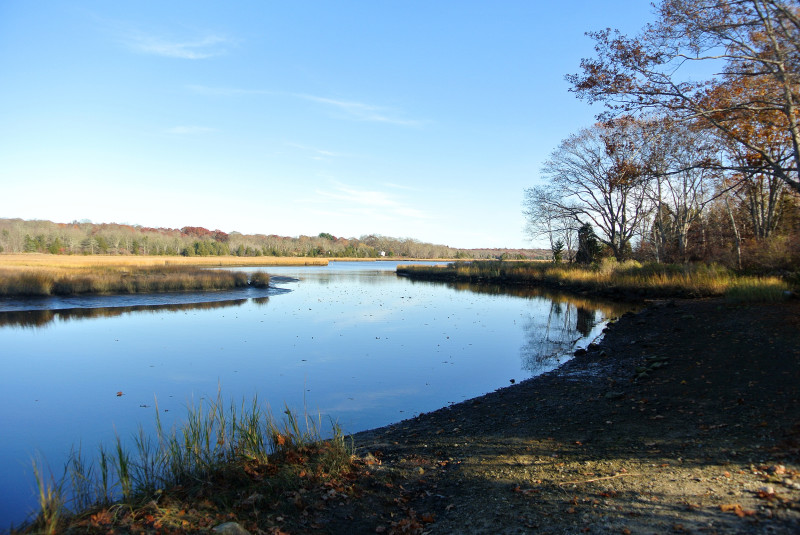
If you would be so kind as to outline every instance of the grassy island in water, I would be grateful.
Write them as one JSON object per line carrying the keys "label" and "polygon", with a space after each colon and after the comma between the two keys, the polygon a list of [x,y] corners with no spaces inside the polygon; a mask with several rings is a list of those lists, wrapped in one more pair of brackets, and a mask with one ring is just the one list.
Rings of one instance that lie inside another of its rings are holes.
{"label": "grassy island in water", "polygon": [[265,287],[269,285],[269,276],[260,270],[250,273],[210,269],[214,267],[284,265],[326,265],[328,260],[283,258],[266,261],[262,258],[216,257],[191,258],[147,256],[69,256],[34,254],[17,254],[13,255],[0,255],[0,296],[15,297],[88,294],[134,293],[224,290],[248,286]]}

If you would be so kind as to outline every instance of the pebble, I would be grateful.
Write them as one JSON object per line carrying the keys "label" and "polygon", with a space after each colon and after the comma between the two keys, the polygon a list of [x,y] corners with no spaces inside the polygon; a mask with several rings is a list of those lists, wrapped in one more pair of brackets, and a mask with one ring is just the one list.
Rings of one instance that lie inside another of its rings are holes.
{"label": "pebble", "polygon": [[239,523],[235,522],[226,522],[213,528],[212,527],[212,532],[217,533],[223,535],[251,535],[247,530],[242,527]]}

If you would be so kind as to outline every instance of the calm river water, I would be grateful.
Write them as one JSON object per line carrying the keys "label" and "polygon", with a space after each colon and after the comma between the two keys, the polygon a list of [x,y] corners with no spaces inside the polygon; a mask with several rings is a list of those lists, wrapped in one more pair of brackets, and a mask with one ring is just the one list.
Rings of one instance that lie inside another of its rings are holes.
{"label": "calm river water", "polygon": [[164,425],[180,423],[188,406],[221,391],[223,398],[241,401],[256,396],[279,414],[285,405],[335,419],[347,433],[385,425],[498,389],[557,367],[575,349],[599,336],[604,319],[625,312],[625,306],[527,290],[410,281],[395,275],[396,262],[337,262],[325,267],[266,267],[278,289],[218,293],[38,300],[25,302],[0,301],[0,530],[26,519],[35,506],[31,459],[41,455],[57,475],[71,447],[80,445],[84,453],[93,454],[101,443],[111,444],[116,434],[126,440],[141,426],[153,429],[156,399]]}

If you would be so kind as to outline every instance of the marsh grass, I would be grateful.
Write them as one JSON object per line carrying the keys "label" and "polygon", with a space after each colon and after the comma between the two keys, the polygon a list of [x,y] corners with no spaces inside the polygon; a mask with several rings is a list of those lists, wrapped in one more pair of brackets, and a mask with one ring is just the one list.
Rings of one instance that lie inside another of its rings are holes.
{"label": "marsh grass", "polygon": [[787,298],[787,287],[784,285],[768,285],[760,283],[753,283],[747,280],[737,282],[726,291],[725,296],[728,301],[734,303],[750,303],[754,302],[773,303],[781,302]]}
{"label": "marsh grass", "polygon": [[[139,267],[114,266],[55,267],[41,266],[0,266],[0,296],[41,296],[87,294],[138,293],[224,290],[249,286],[248,274],[243,272],[208,269],[189,266],[161,266]],[[257,272],[251,275],[256,281],[255,287],[263,288],[269,286],[269,275],[263,272]]]}
{"label": "marsh grass", "polygon": [[37,253],[17,253],[15,254],[0,254],[0,267],[46,267],[57,268],[114,267],[147,267],[172,266],[219,267],[250,266],[283,266],[328,265],[328,259],[320,258],[290,257],[263,257],[213,256],[201,257],[122,255],[56,255]]}
{"label": "marsh grass", "polygon": [[41,459],[33,460],[33,472],[36,484],[39,513],[31,526],[33,532],[49,535],[56,533],[65,511],[63,498],[65,477],[57,481],[50,470],[46,468],[45,464]]}
{"label": "marsh grass", "polygon": [[249,283],[252,286],[258,288],[268,288],[270,279],[268,274],[262,271],[258,271],[250,274]]}
{"label": "marsh grass", "polygon": [[398,274],[419,278],[442,280],[498,282],[516,284],[541,285],[583,291],[590,291],[607,294],[626,294],[636,297],[701,297],[730,295],[741,301],[775,299],[789,289],[789,285],[778,277],[763,277],[741,276],[721,266],[704,264],[672,265],[651,263],[644,265],[634,261],[618,263],[612,259],[608,259],[591,267],[540,262],[517,262],[483,261],[451,263],[444,267],[434,266],[398,266]]}
{"label": "marsh grass", "polygon": [[219,392],[216,398],[187,407],[187,420],[180,426],[165,431],[156,408],[155,434],[147,434],[142,427],[132,439],[132,449],[127,449],[118,435],[111,449],[101,445],[98,459],[87,460],[79,447],[72,449],[61,478],[56,478],[37,461],[33,467],[39,493],[39,511],[34,520],[19,533],[55,533],[69,526],[78,526],[102,512],[125,509],[132,511],[152,502],[154,496],[171,493],[206,495],[211,490],[221,502],[242,493],[239,487],[225,489],[219,481],[246,481],[253,473],[261,493],[266,487],[279,493],[302,478],[336,476],[350,468],[354,449],[338,425],[332,423],[332,438],[323,441],[319,418],[316,422],[305,412],[302,418],[285,406],[281,418],[274,417],[268,407],[262,407],[255,398],[250,402],[224,404]]}

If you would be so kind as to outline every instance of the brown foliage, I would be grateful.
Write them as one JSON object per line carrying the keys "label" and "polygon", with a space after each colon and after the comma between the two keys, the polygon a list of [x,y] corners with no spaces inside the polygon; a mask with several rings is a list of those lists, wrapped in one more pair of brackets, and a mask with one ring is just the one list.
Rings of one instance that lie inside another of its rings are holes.
{"label": "brown foliage", "polygon": [[[644,28],[638,36],[631,38],[609,29],[588,34],[595,40],[596,57],[582,60],[580,73],[566,77],[579,97],[605,103],[610,114],[657,111],[680,120],[697,121],[716,132],[724,139],[746,149],[749,158],[762,167],[767,167],[795,190],[800,191],[798,172],[800,136],[800,116],[797,105],[800,95],[800,10],[796,1],[778,0],[662,0],[657,6],[658,20]],[[723,75],[698,81],[684,72],[691,63],[703,63]],[[776,157],[770,143],[764,139],[764,130],[774,130],[788,150],[787,157]]]}

